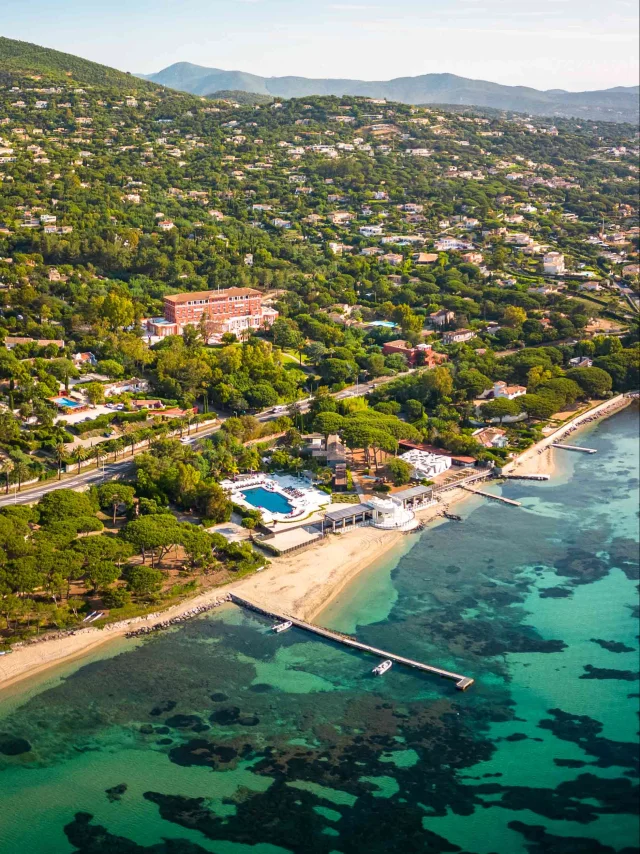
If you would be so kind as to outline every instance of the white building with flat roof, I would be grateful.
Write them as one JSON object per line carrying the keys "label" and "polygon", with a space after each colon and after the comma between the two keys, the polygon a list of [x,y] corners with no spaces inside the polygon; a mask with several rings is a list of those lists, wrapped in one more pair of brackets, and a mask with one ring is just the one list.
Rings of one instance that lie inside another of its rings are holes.
{"label": "white building with flat roof", "polygon": [[443,473],[451,467],[451,457],[443,455],[438,455],[417,449],[412,449],[400,455],[400,458],[409,464],[413,470],[413,477],[417,479],[430,479]]}

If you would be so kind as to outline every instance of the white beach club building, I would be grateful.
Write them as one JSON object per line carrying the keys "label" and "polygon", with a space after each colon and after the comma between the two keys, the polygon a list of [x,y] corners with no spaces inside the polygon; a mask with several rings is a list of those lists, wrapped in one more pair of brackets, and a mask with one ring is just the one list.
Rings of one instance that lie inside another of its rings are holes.
{"label": "white beach club building", "polygon": [[417,449],[412,449],[400,455],[400,458],[412,466],[413,473],[413,477],[417,479],[430,479],[447,471],[452,465],[450,456],[438,455]]}

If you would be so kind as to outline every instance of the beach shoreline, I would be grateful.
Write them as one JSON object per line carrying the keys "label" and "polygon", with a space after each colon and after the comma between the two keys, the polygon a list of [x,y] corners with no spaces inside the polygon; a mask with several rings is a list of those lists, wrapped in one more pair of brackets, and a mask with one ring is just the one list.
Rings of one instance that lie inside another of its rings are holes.
{"label": "beach shoreline", "polygon": [[604,401],[589,409],[578,414],[543,439],[526,450],[514,460],[503,466],[502,472],[506,474],[528,475],[537,474],[546,474],[552,477],[556,470],[556,465],[552,445],[562,439],[576,431],[587,426],[595,421],[609,417],[615,414],[631,404],[634,398],[621,394],[609,400]]}
{"label": "beach shoreline", "polygon": [[[193,597],[158,613],[108,625],[101,629],[94,628],[78,629],[74,634],[56,637],[18,647],[9,655],[0,657],[0,692],[55,667],[83,657],[101,646],[134,630],[154,626],[186,615],[195,609],[211,607],[214,602],[231,591],[244,596],[277,613],[287,613],[306,620],[313,620],[347,588],[355,578],[398,546],[408,534],[398,531],[388,531],[364,526],[350,529],[344,534],[330,535],[317,545],[304,551],[274,559],[268,568],[247,578]],[[621,395],[578,415],[504,467],[502,472],[516,474],[554,474],[555,467],[551,445],[569,432],[616,413],[630,403],[631,399]],[[417,517],[424,525],[432,522],[440,515],[443,509],[473,494],[457,488],[446,494],[444,500],[415,512]]]}
{"label": "beach shoreline", "polygon": [[[18,647],[9,655],[0,658],[0,692],[55,667],[85,656],[102,646],[133,631],[154,626],[186,615],[195,609],[207,607],[230,592],[245,596],[278,613],[290,613],[302,619],[312,620],[342,593],[357,576],[398,546],[412,532],[392,531],[363,526],[348,530],[345,534],[330,535],[315,547],[290,555],[273,559],[269,567],[244,579],[203,593],[155,614],[110,624],[101,629],[90,627],[62,637],[56,637]],[[417,518],[425,524],[436,518],[445,507],[472,495],[461,490],[452,490],[444,501],[416,511]]]}

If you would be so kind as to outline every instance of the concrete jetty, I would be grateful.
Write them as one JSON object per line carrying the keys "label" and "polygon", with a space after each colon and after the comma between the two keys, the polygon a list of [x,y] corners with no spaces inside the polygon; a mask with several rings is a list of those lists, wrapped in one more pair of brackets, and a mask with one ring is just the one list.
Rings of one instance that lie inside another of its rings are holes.
{"label": "concrete jetty", "polygon": [[506,474],[501,476],[508,480],[518,480],[541,481],[547,481],[551,478],[549,474]]}
{"label": "concrete jetty", "polygon": [[568,450],[586,453],[593,454],[597,453],[596,449],[594,449],[583,447],[565,444],[557,443],[552,443],[552,447],[560,449]]}
{"label": "concrete jetty", "polygon": [[521,502],[485,491],[473,489],[467,486],[463,486],[462,488],[471,493],[510,505],[515,506],[521,506]]}
{"label": "concrete jetty", "polygon": [[475,682],[472,678],[401,656],[363,643],[348,635],[301,620],[290,615],[273,612],[234,594],[230,592],[229,597],[234,604],[263,615],[271,619],[276,619],[282,621],[290,621],[294,626],[348,647],[372,654],[383,659],[389,659],[396,663],[454,681],[458,690],[464,691]]}

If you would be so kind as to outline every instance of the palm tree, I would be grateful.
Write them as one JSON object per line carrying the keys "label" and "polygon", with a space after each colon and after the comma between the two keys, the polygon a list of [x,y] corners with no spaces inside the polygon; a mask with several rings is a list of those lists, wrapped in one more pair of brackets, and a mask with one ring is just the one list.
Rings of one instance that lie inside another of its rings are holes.
{"label": "palm tree", "polygon": [[16,461],[13,466],[13,482],[17,481],[18,485],[18,490],[20,489],[23,482],[31,473],[29,466],[25,463],[21,461]]}
{"label": "palm tree", "polygon": [[111,442],[112,449],[114,453],[114,462],[117,458],[118,451],[123,450],[124,445],[122,438],[117,438]]}
{"label": "palm tree", "polygon": [[80,472],[81,462],[87,458],[87,454],[83,446],[79,445],[72,451],[71,455],[73,460],[77,463],[77,470],[79,474]]}
{"label": "palm tree", "polygon": [[64,443],[60,443],[55,445],[54,451],[54,455],[57,462],[58,472],[58,480],[62,479],[61,478],[61,473],[63,460],[66,458],[66,451]]}
{"label": "palm tree", "polygon": [[100,468],[100,462],[104,455],[103,454],[100,445],[96,445],[95,448],[92,448],[92,456],[94,456],[96,460],[96,469]]}
{"label": "palm tree", "polygon": [[6,479],[6,489],[5,491],[7,495],[9,491],[10,477],[12,470],[13,472],[14,465],[13,461],[7,457],[1,460],[0,465],[0,471],[5,475]]}

